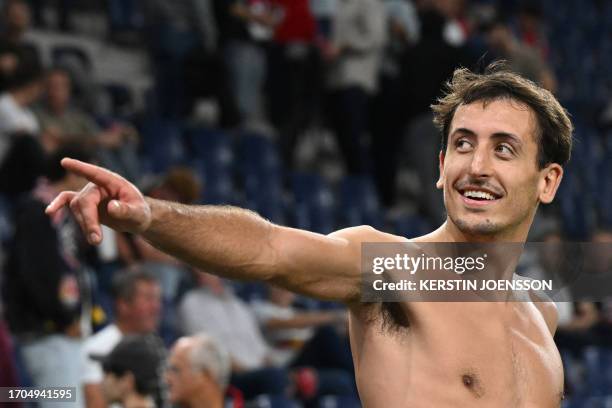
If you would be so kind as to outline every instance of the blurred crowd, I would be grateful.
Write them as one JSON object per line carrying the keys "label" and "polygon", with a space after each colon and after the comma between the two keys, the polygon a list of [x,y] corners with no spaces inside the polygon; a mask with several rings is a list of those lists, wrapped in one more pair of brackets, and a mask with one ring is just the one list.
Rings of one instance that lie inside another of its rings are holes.
{"label": "blurred crowd", "polygon": [[[573,115],[578,147],[557,200],[534,225],[533,239],[553,243],[572,239],[612,242],[612,149],[609,114],[612,92],[612,77],[573,64],[565,53],[592,50],[580,60],[585,66],[608,45],[588,41],[590,37],[570,30],[566,23],[578,9],[592,16],[581,27],[604,27],[612,17],[612,7],[597,1],[569,1],[561,7],[555,1],[465,0],[110,0],[102,2],[1,0],[0,4],[0,256],[0,386],[76,386],[78,407],[162,407],[167,406],[204,407],[359,407],[343,307],[260,284],[226,281],[167,256],[141,238],[104,229],[104,241],[98,248],[88,246],[67,210],[49,219],[43,210],[59,191],[80,189],[86,181],[63,170],[59,161],[66,156],[97,163],[135,182],[148,196],[190,204],[229,204],[252,208],[270,220],[323,233],[363,223],[409,237],[428,232],[445,218],[441,193],[435,189],[440,136],[433,124],[430,108],[455,68],[465,66],[478,71],[501,58],[512,69],[556,94]],[[558,304],[561,315],[557,340],[567,364],[568,395],[606,394],[612,382],[589,377],[602,371],[612,345],[612,320],[609,302],[575,302],[570,298]],[[95,40],[112,48],[144,55],[152,86],[140,97],[134,96],[133,78],[115,78],[112,84],[103,84],[94,76],[96,60],[77,41],[92,35],[79,29],[92,15],[103,19],[106,28]],[[53,48],[50,57],[41,51],[40,38],[55,32],[77,40]],[[604,94],[583,93],[577,81],[588,77]],[[549,269],[551,255],[542,254],[530,268]]]}

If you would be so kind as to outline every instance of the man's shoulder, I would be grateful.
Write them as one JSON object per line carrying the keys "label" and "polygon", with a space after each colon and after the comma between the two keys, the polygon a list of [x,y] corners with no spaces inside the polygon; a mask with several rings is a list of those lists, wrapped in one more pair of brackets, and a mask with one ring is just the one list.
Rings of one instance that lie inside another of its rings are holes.
{"label": "man's shoulder", "polygon": [[341,229],[329,234],[330,237],[344,238],[350,241],[365,242],[408,242],[407,238],[400,236],[391,234],[378,230],[371,226],[367,225],[362,225]]}
{"label": "man's shoulder", "polygon": [[540,313],[545,321],[547,326],[553,336],[557,328],[558,316],[558,311],[556,303],[544,292],[540,291],[531,290],[529,293],[530,298],[536,308]]}

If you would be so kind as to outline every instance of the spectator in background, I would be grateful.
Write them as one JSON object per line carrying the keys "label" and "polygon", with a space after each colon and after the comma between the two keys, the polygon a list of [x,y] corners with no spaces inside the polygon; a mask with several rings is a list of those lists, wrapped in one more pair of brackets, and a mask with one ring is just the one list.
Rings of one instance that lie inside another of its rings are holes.
{"label": "spectator in background", "polygon": [[276,19],[272,44],[269,49],[267,85],[269,114],[272,123],[279,132],[279,144],[286,168],[290,170],[293,166],[295,148],[299,137],[313,121],[317,110],[321,79],[319,74],[320,64],[315,44],[316,36],[316,23],[310,8],[310,0],[270,0],[273,15]]}
{"label": "spectator in background", "polygon": [[44,132],[45,144],[49,146],[59,146],[63,144],[76,141],[90,146],[96,150],[96,155],[102,164],[129,179],[134,180],[138,177],[137,142],[136,132],[132,127],[115,122],[105,129],[100,129],[92,117],[85,112],[71,105],[72,87],[71,78],[67,71],[60,69],[53,69],[46,75],[46,93],[44,103],[34,110]]}
{"label": "spectator in background", "polygon": [[543,12],[540,5],[533,2],[524,1],[519,8],[515,30],[518,38],[521,43],[537,51],[543,60],[547,60],[550,52],[548,42],[543,25]]}
{"label": "spectator in background", "polygon": [[17,369],[15,365],[15,352],[9,331],[0,310],[0,387],[16,387],[21,385],[18,378]]}
{"label": "spectator in background", "polygon": [[589,277],[592,282],[591,293],[596,291],[595,286],[599,289],[600,298],[601,302],[597,304],[599,308],[599,319],[595,325],[594,329],[599,341],[599,345],[608,349],[612,349],[612,297],[610,294],[610,283],[612,275],[612,251],[609,250],[612,245],[612,229],[603,227],[594,231],[590,241],[593,245],[594,255],[589,259],[592,270]]}
{"label": "spectator in background", "polygon": [[[44,216],[44,209],[59,192],[67,188],[76,189],[84,187],[86,180],[64,170],[59,163],[62,157],[75,155],[84,159],[89,158],[77,148],[66,148],[59,151],[49,159],[45,179],[19,204],[16,213],[16,231],[14,241],[4,269],[5,280],[3,297],[5,302],[7,320],[11,331],[18,340],[27,373],[31,376],[33,385],[39,387],[62,386],[78,384],[82,365],[77,357],[81,352],[81,337],[87,331],[87,304],[86,267],[83,261],[85,242],[76,223],[67,211],[62,211],[52,218]],[[77,407],[82,406],[82,399],[77,391]],[[41,407],[53,406],[53,403],[40,402]]]}
{"label": "spectator in background", "polygon": [[[196,276],[198,287],[187,292],[180,303],[177,312],[177,316],[184,334],[191,335],[203,332],[223,344],[230,356],[234,380],[244,373],[245,381],[238,379],[239,384],[235,384],[244,391],[247,397],[251,397],[261,393],[278,394],[284,394],[288,379],[280,371],[267,373],[262,370],[259,384],[246,384],[253,376],[246,377],[250,373],[263,369],[269,364],[268,357],[269,349],[259,329],[255,316],[246,303],[236,296],[229,286],[225,284],[221,278],[200,271]],[[251,393],[244,389],[245,384],[255,389]],[[278,376],[285,377],[282,382],[277,382]]]}
{"label": "spectator in background", "polygon": [[147,0],[144,4],[145,18],[148,29],[149,50],[156,79],[157,100],[161,114],[165,117],[175,118],[188,116],[192,114],[198,98],[207,97],[214,97],[220,110],[219,126],[231,128],[239,124],[241,119],[230,89],[225,65],[219,51],[219,27],[214,0],[176,0],[171,2],[163,0]]}
{"label": "spectator in background", "polygon": [[262,394],[278,395],[286,395],[289,385],[289,375],[284,369],[269,368],[268,354],[269,349],[260,331],[254,316],[248,305],[235,295],[231,289],[219,277],[202,272],[197,273],[198,287],[186,293],[179,305],[177,312],[177,316],[185,335],[204,333],[224,345],[230,357],[232,374],[231,383],[243,392],[247,399]]}
{"label": "spectator in background", "polygon": [[[557,329],[554,338],[557,345],[561,351],[570,351],[577,358],[582,358],[582,352],[586,346],[593,345],[597,342],[592,330],[598,319],[598,312],[595,304],[584,299],[576,299],[572,291],[573,280],[575,279],[572,262],[568,262],[568,256],[563,254],[571,253],[576,245],[565,242],[558,225],[549,221],[541,222],[540,232],[533,235],[537,242],[536,246],[536,263],[521,274],[534,279],[553,279],[558,290],[554,297],[558,313]],[[581,272],[585,272],[583,267]]]}
{"label": "spectator in background", "polygon": [[319,370],[315,371],[309,368],[299,367],[291,368],[285,365],[274,365],[270,347],[265,341],[254,313],[246,303],[239,298],[221,278],[200,271],[197,276],[199,287],[186,293],[178,308],[178,318],[185,334],[192,335],[202,332],[210,336],[225,346],[231,358],[232,370],[231,384],[243,392],[247,399],[260,394],[285,395],[292,386],[296,389],[295,394],[306,400],[325,394],[351,394],[354,390],[350,376],[343,372],[323,373]]}
{"label": "spectator in background", "polygon": [[365,138],[368,125],[368,106],[370,99],[378,89],[378,74],[385,45],[387,28],[384,4],[377,0],[351,0],[339,2],[336,13],[332,40],[323,50],[323,55],[328,64],[328,84],[330,92],[331,123],[345,160],[348,172],[352,174],[360,174],[371,170],[370,156]]}
{"label": "spectator in background", "polygon": [[220,32],[220,40],[230,75],[230,84],[237,104],[246,126],[257,125],[265,121],[263,101],[263,87],[265,82],[267,65],[265,49],[272,37],[275,20],[270,10],[270,0],[234,0],[230,1],[222,0],[216,0],[223,5],[217,7],[221,9],[219,24]]}
{"label": "spectator in background", "polygon": [[42,82],[41,80],[42,72],[39,67],[30,65],[19,65],[19,67],[8,85],[8,90],[0,95],[0,164],[4,159],[6,154],[14,140],[11,138],[11,134],[24,133],[34,135],[38,135],[40,129],[39,122],[30,108],[32,104],[38,100],[42,91]]}
{"label": "spectator in background", "polygon": [[48,24],[45,18],[45,10],[51,6],[54,7],[57,21],[57,28],[62,31],[67,32],[71,31],[72,27],[71,22],[71,12],[76,4],[76,0],[57,0],[53,1],[43,0],[29,0],[29,2],[32,7],[34,18],[35,26],[46,28]]}
{"label": "spectator in background", "polygon": [[[267,341],[271,346],[270,359],[276,366],[312,366],[318,368],[332,368],[345,369],[352,374],[352,365],[348,342],[342,342],[335,327],[340,326],[344,331],[347,320],[346,310],[318,311],[305,311],[297,309],[292,305],[296,299],[295,294],[282,288],[269,285],[267,299],[253,301],[253,310],[258,320]],[[311,340],[324,331],[323,336],[319,335],[316,344]],[[318,341],[324,337],[325,341]]]}
{"label": "spectator in background", "polygon": [[6,91],[9,82],[11,82],[12,78],[18,71],[17,67],[41,67],[41,62],[37,49],[25,39],[25,35],[30,27],[30,11],[26,2],[22,0],[6,0],[2,8],[2,15],[0,41],[0,92]]}
{"label": "spectator in background", "polygon": [[433,126],[430,106],[440,96],[440,91],[455,69],[461,66],[472,66],[471,62],[464,48],[450,45],[445,39],[443,33],[446,22],[445,16],[436,7],[425,7],[420,10],[419,15],[421,26],[420,41],[405,54],[402,66],[402,87],[407,126],[404,137],[403,161],[416,171],[420,182],[417,198],[419,209],[431,223],[437,223],[444,219],[445,212],[441,195],[434,185],[439,173],[437,163],[437,159],[440,148],[439,131]]}
{"label": "spectator in background", "polygon": [[165,350],[163,344],[154,336],[141,336],[136,335],[124,337],[108,354],[103,356],[90,356],[100,362],[104,371],[103,390],[106,400],[111,403],[120,403],[123,408],[152,408],[161,407],[156,399],[160,395],[161,381],[161,372],[165,357]]}
{"label": "spectator in background", "polygon": [[[181,262],[154,247],[141,237],[128,234],[117,234],[117,249],[122,262],[127,265],[141,264],[158,278],[161,284],[164,300],[174,305],[182,281],[187,279],[185,265]],[[191,169],[184,167],[173,167],[163,176],[150,181],[142,190],[147,196],[158,199],[179,202],[185,204],[194,204],[200,201],[202,188],[201,184]],[[108,229],[109,233],[114,233],[112,229]]]}
{"label": "spectator in background", "polygon": [[378,76],[380,90],[373,100],[371,114],[372,154],[374,175],[381,201],[389,209],[395,204],[396,192],[396,178],[402,138],[406,120],[406,111],[404,95],[402,88],[402,69],[401,65],[404,60],[404,56],[408,49],[418,42],[420,34],[420,23],[415,6],[410,0],[385,0],[388,38]]}
{"label": "spectator in background", "polygon": [[468,1],[464,0],[431,0],[431,6],[444,16],[445,20],[443,31],[444,40],[450,45],[456,47],[463,46],[468,39],[471,33],[471,29],[470,24],[465,14],[465,11]]}
{"label": "spectator in background", "polygon": [[161,288],[155,277],[145,270],[136,268],[131,270],[116,271],[113,280],[114,322],[86,340],[84,346],[84,352],[85,366],[81,380],[76,383],[83,383],[85,397],[88,408],[97,408],[106,407],[106,401],[102,390],[103,372],[101,365],[88,357],[92,355],[106,355],[127,335],[147,335],[155,333],[158,327],[161,311]]}
{"label": "spectator in background", "polygon": [[8,135],[8,139],[12,141],[9,149],[5,155],[5,159],[0,164],[0,192],[10,199],[14,201],[18,199],[20,195],[30,192],[35,186],[39,179],[44,173],[46,154],[41,145],[38,136],[22,132],[16,132]]}
{"label": "spectator in background", "polygon": [[228,386],[231,373],[231,362],[230,357],[221,344],[204,334],[200,334],[190,337],[184,337],[178,340],[172,348],[169,357],[165,377],[168,387],[169,401],[181,407],[190,408],[223,408],[225,392]]}
{"label": "spectator in background", "polygon": [[556,80],[554,74],[538,52],[531,48],[522,44],[517,40],[508,24],[501,20],[497,19],[490,24],[486,29],[487,40],[494,57],[500,58],[506,60],[510,69],[524,77],[533,81],[539,84],[543,87],[554,93],[556,89]]}

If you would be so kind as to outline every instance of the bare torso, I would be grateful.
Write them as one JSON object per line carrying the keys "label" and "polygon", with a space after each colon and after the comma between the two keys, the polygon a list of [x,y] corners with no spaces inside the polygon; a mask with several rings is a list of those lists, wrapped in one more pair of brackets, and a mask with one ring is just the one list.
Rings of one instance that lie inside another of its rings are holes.
{"label": "bare torso", "polygon": [[361,400],[365,408],[394,407],[418,408],[445,407],[556,408],[560,406],[563,388],[563,370],[561,360],[550,330],[549,316],[545,310],[550,304],[527,302],[472,303],[416,302],[373,304],[358,304],[351,307],[350,326],[351,344]]}

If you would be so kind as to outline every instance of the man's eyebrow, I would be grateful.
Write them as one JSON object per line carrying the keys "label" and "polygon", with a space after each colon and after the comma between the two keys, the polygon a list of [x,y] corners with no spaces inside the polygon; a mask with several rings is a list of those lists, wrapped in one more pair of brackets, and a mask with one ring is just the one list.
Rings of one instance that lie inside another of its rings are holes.
{"label": "man's eyebrow", "polygon": [[476,134],[474,131],[467,128],[456,128],[450,135],[451,137],[456,134],[459,133],[465,134],[469,136],[476,136]]}
{"label": "man's eyebrow", "polygon": [[492,133],[491,137],[497,139],[510,139],[515,143],[519,145],[523,144],[522,140],[517,136],[514,134],[507,132],[497,132],[493,134]]}
{"label": "man's eyebrow", "polygon": [[[519,145],[523,144],[522,140],[514,134],[509,132],[496,132],[491,135],[492,138],[499,139],[510,139]],[[473,130],[466,128],[457,128],[450,134],[449,138],[454,136],[455,134],[460,133],[466,136],[473,136],[471,137],[478,135]]]}

